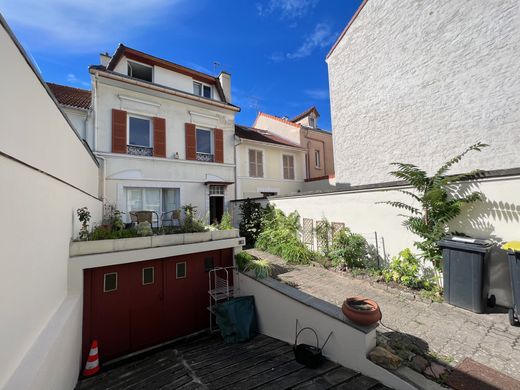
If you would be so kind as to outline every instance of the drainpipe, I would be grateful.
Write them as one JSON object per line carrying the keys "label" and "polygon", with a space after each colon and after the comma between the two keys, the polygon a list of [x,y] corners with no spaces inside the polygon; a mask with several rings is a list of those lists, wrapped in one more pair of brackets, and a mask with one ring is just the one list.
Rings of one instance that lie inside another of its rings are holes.
{"label": "drainpipe", "polygon": [[97,98],[98,78],[98,74],[97,70],[94,74],[94,124],[93,145],[93,149],[95,152],[98,150],[97,145],[98,121],[97,112],[98,114],[97,105]]}
{"label": "drainpipe", "polygon": [[104,200],[105,198],[105,194],[106,166],[106,159],[103,157],[97,154],[96,155],[97,159],[102,160],[101,179],[100,198]]}
{"label": "drainpipe", "polygon": [[234,170],[235,190],[235,200],[238,199],[238,181],[237,176],[238,178],[237,171],[238,167],[237,160],[237,147],[242,143],[240,138],[239,138],[235,136],[235,140],[238,138],[239,142],[234,144],[234,160],[235,166]]}

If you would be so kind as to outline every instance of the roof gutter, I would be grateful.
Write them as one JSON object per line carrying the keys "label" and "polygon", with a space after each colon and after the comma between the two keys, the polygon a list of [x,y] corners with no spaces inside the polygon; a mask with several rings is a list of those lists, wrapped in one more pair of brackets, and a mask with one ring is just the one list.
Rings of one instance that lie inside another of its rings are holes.
{"label": "roof gutter", "polygon": [[286,145],[272,143],[254,140],[252,140],[247,138],[243,138],[239,136],[237,136],[240,140],[241,138],[241,143],[250,143],[264,145],[269,147],[273,147],[283,149],[295,150],[297,151],[306,152],[306,149],[301,147]]}
{"label": "roof gutter", "polygon": [[207,99],[199,97],[186,93],[174,90],[170,88],[159,86],[160,85],[151,84],[134,79],[130,79],[126,77],[122,76],[116,74],[111,72],[95,70],[95,71],[91,69],[89,72],[110,79],[130,84],[164,93],[175,96],[195,101],[202,103],[211,105],[232,111],[239,112],[241,109],[238,107],[232,106],[216,101],[211,101]]}

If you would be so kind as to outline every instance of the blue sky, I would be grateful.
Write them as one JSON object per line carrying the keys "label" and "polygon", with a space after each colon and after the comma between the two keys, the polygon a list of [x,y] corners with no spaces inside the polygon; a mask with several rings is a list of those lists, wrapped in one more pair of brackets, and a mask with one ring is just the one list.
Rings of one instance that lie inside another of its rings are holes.
{"label": "blue sky", "polygon": [[103,1],[85,0],[0,0],[0,11],[41,71],[45,80],[83,88],[89,88],[88,64],[99,64],[99,53],[106,51],[112,54],[120,42],[128,46],[213,75],[224,69],[232,74],[232,90],[234,103],[243,109],[237,116],[237,123],[251,125],[258,111],[279,115],[293,116],[316,104],[321,116],[318,126],[330,130],[330,115],[327,67],[325,61],[326,54],[359,5],[362,0],[221,0],[107,0]]}

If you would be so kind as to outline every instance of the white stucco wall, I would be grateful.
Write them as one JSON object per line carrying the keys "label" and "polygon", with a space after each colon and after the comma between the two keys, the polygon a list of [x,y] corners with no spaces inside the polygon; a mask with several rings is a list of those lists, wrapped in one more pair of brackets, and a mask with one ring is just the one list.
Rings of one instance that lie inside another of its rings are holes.
{"label": "white stucco wall", "polygon": [[[238,190],[237,199],[261,197],[261,192],[275,192],[280,195],[285,194],[296,193],[302,190],[305,177],[305,152],[302,150],[274,146],[270,144],[241,140],[237,147],[237,172]],[[263,154],[263,165],[264,177],[261,178],[249,177],[249,149],[260,150]],[[288,180],[283,178],[283,155],[292,155],[294,158],[295,180]]]}
{"label": "white stucco wall", "polygon": [[396,161],[418,164],[430,172],[446,160],[479,140],[492,145],[483,152],[470,155],[459,166],[460,170],[480,168],[486,170],[519,167],[520,117],[520,4],[515,0],[493,1],[440,0],[436,1],[396,0],[369,0],[328,59],[336,175],[337,183],[368,184],[392,180],[389,164]]}
{"label": "white stucco wall", "polygon": [[[172,88],[192,94],[194,93],[193,82],[196,81],[192,77],[179,73],[157,66],[153,66],[153,81],[154,83]],[[123,55],[113,71],[126,75],[128,75],[127,66],[127,58]],[[213,84],[212,87],[212,98],[217,101],[221,101],[220,95]]]}
{"label": "white stucco wall", "polygon": [[[71,310],[58,336],[50,330],[60,322],[55,318],[67,298],[67,269],[69,240],[80,229],[75,213],[75,209],[86,206],[91,210],[93,222],[100,218],[102,204],[98,199],[98,167],[93,159],[52,99],[2,24],[0,28],[0,52],[2,56],[2,71],[0,75],[0,124],[0,180],[2,187],[0,194],[0,207],[4,223],[0,224],[2,280],[0,287],[0,310],[3,314],[0,325],[0,388],[13,389],[40,388],[69,389],[73,387],[79,371],[79,346],[69,342],[76,329],[80,329],[80,317]],[[39,348],[46,339],[49,349],[43,351]]]}
{"label": "white stucco wall", "polygon": [[112,109],[120,109],[138,115],[151,117],[156,116],[166,119],[166,157],[171,159],[177,151],[180,159],[185,159],[185,123],[193,123],[204,128],[219,128],[223,130],[224,142],[224,163],[234,163],[234,118],[235,112],[206,104],[176,97],[126,83],[106,79],[100,76],[96,83],[95,102],[95,110],[96,144],[93,149],[100,152],[111,152],[112,146]]}
{"label": "white stucco wall", "polygon": [[274,118],[269,115],[263,113],[259,113],[254,124],[254,127],[260,129],[267,130],[295,144],[300,145],[300,126],[292,123],[283,121],[277,118]]}
{"label": "white stucco wall", "polygon": [[[255,306],[259,331],[263,334],[293,344],[295,339],[295,330],[296,320],[298,320],[299,329],[310,327],[315,330],[318,336],[320,348],[331,331],[331,338],[323,349],[323,354],[327,359],[376,379],[386,385],[396,389],[411,390],[416,388],[394,375],[391,371],[383,369],[372,362],[366,357],[367,353],[376,346],[376,328],[367,333],[365,333],[343,322],[344,316],[339,319],[318,310],[309,303],[305,304],[271,287],[281,283],[269,279],[265,284],[239,273],[235,273],[235,286],[238,286],[238,296],[254,296]],[[316,345],[315,335],[309,331],[301,333],[297,343],[305,343],[311,345]],[[311,296],[307,296],[316,306],[328,307],[327,303]],[[281,286],[286,289],[291,287]]]}
{"label": "white stucco wall", "polygon": [[82,139],[87,140],[87,134],[86,130],[87,126],[87,116],[88,112],[87,110],[83,110],[66,107],[61,107],[67,116],[73,126]]}
{"label": "white stucco wall", "polygon": [[[125,187],[180,188],[180,205],[191,204],[197,207],[200,217],[209,216],[209,188],[204,183],[208,181],[221,181],[233,183],[235,179],[234,164],[234,111],[227,110],[154,91],[101,77],[93,76],[95,86],[95,118],[94,122],[96,137],[94,149],[104,160],[104,197],[122,211],[127,212]],[[166,122],[166,158],[132,156],[128,155],[111,153],[112,131],[112,108],[126,110],[129,116],[133,114],[152,118],[156,116],[164,118]],[[185,123],[193,123],[198,127],[211,129],[219,128],[223,130],[224,151],[224,163],[208,163],[186,160],[185,135]],[[228,185],[225,190],[224,207],[235,197],[235,185]],[[177,152],[179,159],[173,158]]]}
{"label": "white stucco wall", "polygon": [[[377,202],[392,201],[403,201],[410,202],[408,197],[389,188],[329,193],[324,194],[281,198],[271,198],[270,202],[287,213],[297,210],[302,218],[310,218],[316,221],[326,218],[331,222],[342,222],[354,232],[362,234],[367,238],[372,238],[377,231],[380,246],[383,238],[387,256],[392,257],[403,249],[408,247],[417,252],[413,245],[416,238],[402,226],[402,210],[383,204],[376,204]],[[458,219],[451,223],[450,230],[464,233],[473,237],[493,240],[498,243],[520,239],[520,203],[518,195],[520,191],[520,177],[516,177],[489,179],[483,180],[473,187],[472,191],[480,191],[484,197],[484,201],[473,204],[462,212]],[[496,245],[489,264],[490,274],[486,276],[485,282],[490,288],[490,293],[496,296],[498,305],[511,306],[510,278],[506,256]]]}
{"label": "white stucco wall", "polygon": [[[100,154],[106,161],[105,197],[110,202],[115,204],[120,211],[127,212],[126,197],[125,189],[129,187],[168,188],[178,188],[180,192],[180,205],[192,204],[197,207],[197,211],[200,217],[209,216],[209,187],[204,183],[212,178],[217,177],[227,182],[234,182],[234,166],[229,164],[219,164],[169,159],[140,157],[116,154]],[[234,199],[234,184],[226,187],[224,197],[224,207],[227,208],[229,200]]]}

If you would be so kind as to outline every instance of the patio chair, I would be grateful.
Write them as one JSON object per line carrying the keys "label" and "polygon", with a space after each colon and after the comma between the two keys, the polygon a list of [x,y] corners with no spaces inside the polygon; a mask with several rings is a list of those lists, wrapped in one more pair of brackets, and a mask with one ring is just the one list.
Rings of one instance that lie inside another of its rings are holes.
{"label": "patio chair", "polygon": [[145,221],[149,222],[151,227],[153,227],[153,218],[155,213],[156,219],[156,226],[158,229],[159,225],[159,217],[157,212],[153,211],[137,211],[130,213],[131,218],[133,223],[134,221],[133,219],[135,215],[136,220],[137,224]]}
{"label": "patio chair", "polygon": [[181,210],[176,209],[178,210],[173,210],[162,213],[161,218],[161,225],[164,226],[180,226]]}

